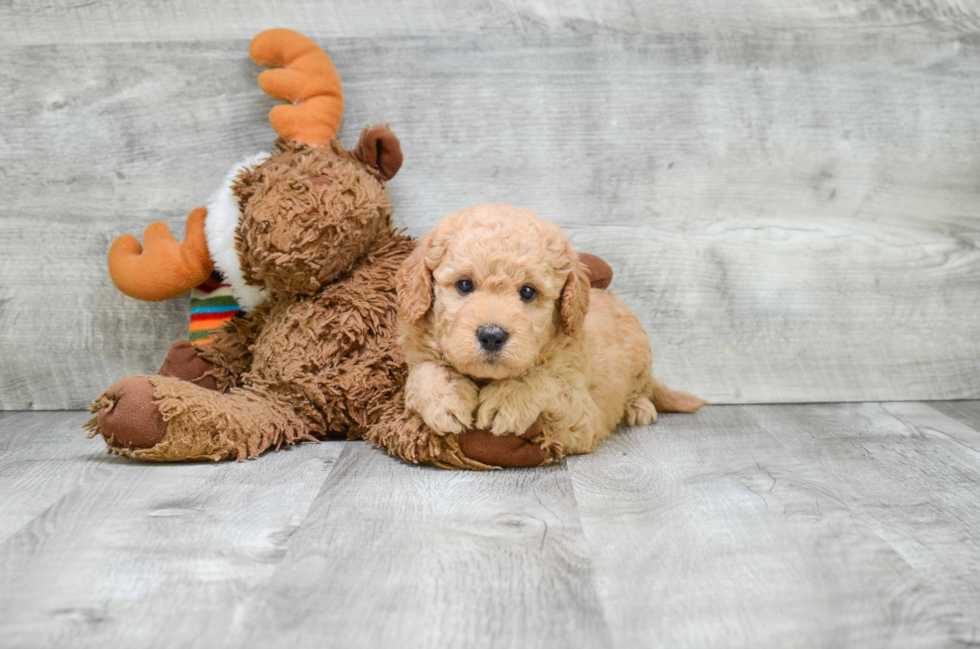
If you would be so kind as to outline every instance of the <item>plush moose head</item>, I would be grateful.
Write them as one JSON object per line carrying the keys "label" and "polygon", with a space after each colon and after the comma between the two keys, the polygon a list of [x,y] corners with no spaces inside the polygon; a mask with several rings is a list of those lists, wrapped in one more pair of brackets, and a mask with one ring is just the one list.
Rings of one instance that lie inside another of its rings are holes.
{"label": "plush moose head", "polygon": [[250,44],[250,55],[257,64],[279,68],[260,73],[259,85],[268,95],[290,103],[272,108],[269,120],[277,133],[276,152],[254,155],[234,167],[205,210],[197,208],[187,218],[185,240],[179,243],[164,223],[152,223],[145,232],[143,247],[131,234],[117,238],[109,252],[109,268],[113,281],[124,294],[143,300],[164,300],[180,294],[204,282],[215,268],[225,276],[243,310],[250,311],[275,294],[309,295],[338,276],[367,250],[378,234],[390,226],[391,207],[384,184],[398,172],[403,158],[397,137],[384,125],[365,128],[355,149],[346,150],[336,139],[343,113],[343,97],[339,75],[328,56],[311,40],[292,30],[274,29],[260,33]]}

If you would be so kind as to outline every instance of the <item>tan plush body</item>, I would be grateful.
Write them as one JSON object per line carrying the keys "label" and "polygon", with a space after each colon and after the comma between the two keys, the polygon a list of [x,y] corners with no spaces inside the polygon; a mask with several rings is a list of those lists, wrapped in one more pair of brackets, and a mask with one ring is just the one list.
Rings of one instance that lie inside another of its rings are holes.
{"label": "tan plush body", "polygon": [[543,424],[539,443],[554,456],[589,452],[619,424],[638,425],[653,423],[659,410],[693,412],[706,402],[687,394],[671,391],[652,377],[652,351],[645,330],[628,306],[613,295],[589,287],[588,275],[560,229],[539,219],[533,212],[504,205],[483,205],[448,216],[425,237],[399,272],[399,310],[405,324],[401,343],[410,369],[406,387],[406,407],[439,434],[450,434],[474,427],[501,434],[530,427],[540,415]]}

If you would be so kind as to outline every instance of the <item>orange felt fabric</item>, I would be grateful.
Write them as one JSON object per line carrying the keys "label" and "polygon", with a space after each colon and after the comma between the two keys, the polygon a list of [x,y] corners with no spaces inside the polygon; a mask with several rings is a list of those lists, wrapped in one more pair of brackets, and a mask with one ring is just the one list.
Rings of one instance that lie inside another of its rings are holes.
{"label": "orange felt fabric", "polygon": [[213,269],[204,234],[204,225],[207,212],[206,208],[197,208],[190,213],[186,221],[186,234],[183,242],[178,242],[164,222],[151,223],[144,232],[143,245],[132,235],[122,235],[114,241],[109,251],[108,262],[110,275],[115,286],[123,293],[134,298],[147,301],[161,301],[177,296],[200,284],[209,277]]}
{"label": "orange felt fabric", "polygon": [[288,29],[270,29],[260,33],[252,40],[249,50],[251,59],[261,65],[279,68],[262,72],[258,79],[259,85],[268,95],[290,103],[274,107],[270,113],[270,121],[275,131],[281,136],[314,146],[323,146],[337,137],[343,113],[343,94],[339,74],[327,54],[313,41],[299,33]]}

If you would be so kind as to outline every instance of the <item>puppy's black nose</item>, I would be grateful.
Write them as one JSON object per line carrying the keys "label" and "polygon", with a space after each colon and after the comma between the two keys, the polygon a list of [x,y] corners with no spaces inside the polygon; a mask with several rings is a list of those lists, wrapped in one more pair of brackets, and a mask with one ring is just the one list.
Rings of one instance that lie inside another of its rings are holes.
{"label": "puppy's black nose", "polygon": [[479,328],[477,332],[477,337],[483,350],[492,352],[500,350],[506,342],[509,336],[508,331],[497,325],[484,325]]}

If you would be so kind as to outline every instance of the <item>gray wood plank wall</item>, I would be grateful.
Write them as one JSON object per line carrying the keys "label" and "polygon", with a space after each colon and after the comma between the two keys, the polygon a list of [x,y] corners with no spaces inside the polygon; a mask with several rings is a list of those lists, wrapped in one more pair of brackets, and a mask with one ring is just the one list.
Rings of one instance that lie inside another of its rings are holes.
{"label": "gray wood plank wall", "polygon": [[185,213],[202,203],[234,162],[270,145],[273,136],[265,117],[273,101],[260,94],[246,49],[250,37],[267,26],[290,26],[314,36],[333,57],[345,83],[348,106],[341,138],[352,144],[364,123],[390,122],[407,153],[402,173],[390,184],[398,222],[418,236],[446,213],[478,202],[500,201],[524,205],[567,228],[576,247],[603,255],[617,271],[613,287],[633,305],[652,335],[662,379],[721,403],[980,398],[980,6],[970,0],[817,0],[688,0],[514,3],[382,0],[330,3],[296,0],[247,4],[182,0],[161,5],[127,0],[113,3],[0,3],[0,391],[0,409],[80,408],[121,374],[154,371],[170,342],[186,333],[187,298],[160,304],[138,303],[114,291],[104,260],[112,238],[162,219],[180,234]]}

